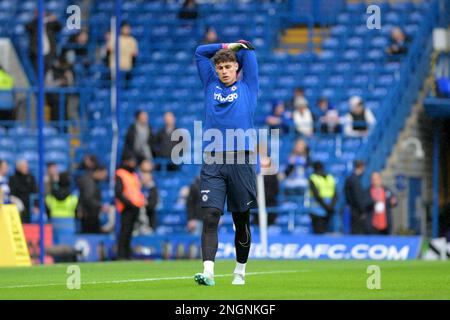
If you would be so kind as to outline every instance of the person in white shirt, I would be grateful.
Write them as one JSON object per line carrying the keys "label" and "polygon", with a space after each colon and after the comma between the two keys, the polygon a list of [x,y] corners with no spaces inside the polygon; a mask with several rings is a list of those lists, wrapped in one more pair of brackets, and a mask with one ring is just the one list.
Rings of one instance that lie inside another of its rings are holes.
{"label": "person in white shirt", "polygon": [[369,134],[370,130],[374,127],[376,123],[376,119],[371,110],[365,107],[361,97],[357,96],[354,96],[349,99],[350,111],[345,117],[344,122],[344,132],[346,136],[351,137],[365,137]]}
{"label": "person in white shirt", "polygon": [[308,107],[308,101],[303,97],[296,97],[294,101],[294,106],[295,110],[293,113],[293,119],[295,126],[297,132],[305,136],[313,136],[313,117],[311,112]]}

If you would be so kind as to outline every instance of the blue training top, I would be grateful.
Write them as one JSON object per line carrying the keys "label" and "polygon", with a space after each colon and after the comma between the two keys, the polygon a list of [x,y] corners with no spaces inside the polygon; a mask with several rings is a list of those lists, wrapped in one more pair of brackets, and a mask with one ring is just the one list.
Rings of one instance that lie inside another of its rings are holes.
{"label": "blue training top", "polygon": [[[258,66],[254,50],[239,50],[236,55],[239,65],[243,72],[242,78],[231,85],[227,87],[220,81],[211,59],[217,51],[223,48],[222,44],[200,45],[196,50],[195,55],[198,70],[205,92],[205,120],[203,124],[203,134],[209,129],[217,129],[223,134],[223,141],[218,143],[213,138],[209,141],[205,141],[206,137],[204,135],[203,148],[204,151],[213,151],[211,148],[214,143],[214,151],[251,151],[256,151],[256,136],[250,136],[245,138],[245,144],[238,144],[236,139],[230,146],[230,141],[226,142],[226,129],[241,129],[246,132],[249,129],[254,129],[253,118],[257,103],[257,99],[259,87],[258,76]],[[209,148],[205,148],[210,144]]]}

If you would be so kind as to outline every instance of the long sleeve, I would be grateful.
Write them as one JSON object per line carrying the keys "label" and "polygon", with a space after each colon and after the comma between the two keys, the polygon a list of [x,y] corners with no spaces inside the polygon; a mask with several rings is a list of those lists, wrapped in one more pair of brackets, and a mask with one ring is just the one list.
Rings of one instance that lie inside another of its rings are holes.
{"label": "long sleeve", "polygon": [[195,57],[198,71],[199,75],[204,87],[206,87],[208,84],[210,82],[217,77],[217,76],[210,60],[218,50],[222,49],[222,44],[209,44],[207,45],[202,45],[198,46],[195,53]]}
{"label": "long sleeve", "polygon": [[259,88],[258,65],[255,52],[254,50],[246,50],[242,49],[237,53],[237,57],[239,65],[242,66],[243,72],[243,80],[249,87],[253,92],[258,92]]}

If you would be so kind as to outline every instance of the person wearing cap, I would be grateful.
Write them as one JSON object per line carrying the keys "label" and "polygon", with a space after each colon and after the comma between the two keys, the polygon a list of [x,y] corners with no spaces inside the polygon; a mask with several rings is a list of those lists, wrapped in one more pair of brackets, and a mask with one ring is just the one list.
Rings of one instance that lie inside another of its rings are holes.
{"label": "person wearing cap", "polygon": [[376,124],[376,120],[373,114],[370,109],[365,107],[361,97],[357,96],[354,96],[349,99],[350,112],[345,116],[345,126],[344,131],[346,136],[351,137],[363,137],[367,136],[369,132]]}
{"label": "person wearing cap", "polygon": [[120,260],[129,260],[131,257],[131,239],[134,225],[139,215],[140,210],[146,205],[145,198],[141,190],[142,188],[139,177],[135,171],[137,164],[136,159],[132,153],[124,153],[123,158],[122,165],[116,170],[115,183],[116,208],[121,215],[121,225],[119,237],[117,258]]}
{"label": "person wearing cap", "polygon": [[297,132],[302,135],[308,137],[313,135],[313,117],[311,112],[308,107],[308,101],[303,97],[300,96],[295,98],[294,102],[294,106],[295,110],[293,113],[293,119],[295,126]]}

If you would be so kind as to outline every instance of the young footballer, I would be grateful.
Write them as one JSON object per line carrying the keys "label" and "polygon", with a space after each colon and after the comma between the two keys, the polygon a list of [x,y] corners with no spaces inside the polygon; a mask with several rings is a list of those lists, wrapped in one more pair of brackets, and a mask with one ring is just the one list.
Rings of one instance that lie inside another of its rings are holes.
{"label": "young footballer", "polygon": [[[251,160],[256,158],[256,144],[252,136],[247,136],[244,143],[235,143],[234,138],[230,140],[229,130],[243,134],[254,129],[253,118],[257,103],[258,89],[258,66],[254,48],[248,41],[240,40],[234,43],[200,45],[197,49],[195,55],[199,74],[205,93],[205,119],[203,125],[204,139],[209,130],[220,131],[224,137],[223,141],[215,141],[215,150],[210,150],[204,141],[200,188],[204,223],[201,240],[204,271],[195,275],[194,279],[198,284],[210,286],[214,285],[214,263],[218,245],[218,226],[220,218],[224,211],[225,198],[227,201],[227,208],[232,214],[235,230],[236,266],[234,272],[233,285],[245,285],[245,270],[251,244],[250,223],[250,209],[255,208],[257,204],[256,195],[256,182],[255,163]],[[217,158],[223,161],[210,161]]]}

